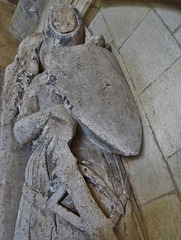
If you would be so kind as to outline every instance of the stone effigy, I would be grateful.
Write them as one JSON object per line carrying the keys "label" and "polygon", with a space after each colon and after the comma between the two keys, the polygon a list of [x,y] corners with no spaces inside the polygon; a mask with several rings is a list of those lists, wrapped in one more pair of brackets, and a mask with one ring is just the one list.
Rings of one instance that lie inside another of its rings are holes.
{"label": "stone effigy", "polygon": [[[102,36],[91,36],[87,29],[83,26],[82,20],[77,10],[70,5],[56,4],[49,9],[45,20],[43,33],[36,33],[30,36],[21,43],[14,63],[8,67],[5,78],[3,111],[2,118],[2,132],[6,138],[3,142],[18,144],[27,154],[26,159],[28,159],[25,172],[25,180],[22,191],[14,234],[14,240],[32,239],[110,239],[145,239],[144,231],[140,225],[141,219],[134,214],[134,205],[125,173],[121,163],[120,155],[125,156],[137,155],[140,149],[142,137],[142,129],[139,114],[128,85],[117,61],[106,44]],[[11,159],[18,156],[12,154]],[[8,123],[4,120],[8,117]],[[8,147],[8,153],[12,150]]]}

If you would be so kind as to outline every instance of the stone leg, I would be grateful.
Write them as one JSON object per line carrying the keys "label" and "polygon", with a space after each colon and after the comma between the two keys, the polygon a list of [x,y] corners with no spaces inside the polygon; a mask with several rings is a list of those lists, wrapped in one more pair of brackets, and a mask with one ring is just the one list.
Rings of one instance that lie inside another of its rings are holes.
{"label": "stone leg", "polygon": [[[54,171],[54,173],[60,180],[65,186],[66,190],[71,197],[74,204],[79,213],[80,217],[81,226],[81,230],[86,231],[89,235],[91,239],[114,240],[118,240],[113,230],[113,225],[110,219],[105,216],[95,201],[91,194],[83,177],[78,168],[76,158],[72,154],[67,143],[62,141],[59,139],[54,140],[54,148],[53,157],[57,162],[57,167]],[[55,199],[53,194],[51,201],[57,202],[57,195]],[[63,217],[66,219],[66,216]]]}

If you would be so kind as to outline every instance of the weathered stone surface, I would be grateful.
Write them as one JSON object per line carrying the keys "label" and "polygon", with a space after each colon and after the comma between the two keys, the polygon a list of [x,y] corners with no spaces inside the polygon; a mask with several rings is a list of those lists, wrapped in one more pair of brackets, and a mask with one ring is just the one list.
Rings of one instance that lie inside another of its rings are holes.
{"label": "weathered stone surface", "polygon": [[157,3],[156,2],[151,5],[155,8],[156,11],[163,20],[167,26],[171,31],[174,31],[181,23],[181,10],[179,5],[177,5],[173,4],[171,5],[168,3],[163,4]]}
{"label": "weathered stone surface", "polygon": [[46,67],[49,79],[52,75],[56,81],[57,87],[56,92],[60,97],[61,100],[74,116],[91,131],[95,134],[95,138],[99,139],[103,143],[107,145],[108,149],[111,148],[125,156],[138,154],[141,143],[141,125],[138,112],[131,93],[121,69],[115,57],[108,50],[92,44],[87,44],[69,48],[65,48],[63,52],[61,49],[48,56],[46,62]]}
{"label": "weathered stone surface", "polygon": [[112,37],[103,18],[101,14],[99,13],[94,20],[89,27],[89,29],[94,35],[98,34],[102,34],[104,37],[106,42],[109,43],[112,41]]}
{"label": "weathered stone surface", "polygon": [[108,5],[102,9],[102,13],[106,23],[108,27],[117,48],[119,49],[125,41],[131,34],[147,14],[149,10],[149,7],[141,3],[139,3],[135,4],[135,2],[129,1],[120,1],[115,2],[111,3],[111,2],[106,4]]}
{"label": "weathered stone surface", "polygon": [[181,151],[179,151],[179,152],[175,154],[171,157],[168,159],[168,163],[172,172],[172,174],[177,184],[178,188],[180,192],[181,195]]}
{"label": "weathered stone surface", "polygon": [[145,221],[148,232],[148,235],[150,240],[180,240],[181,238],[181,230],[180,226],[181,218],[181,206],[179,201],[176,195],[168,195],[143,206],[142,207]]}
{"label": "weathered stone surface", "polygon": [[151,10],[132,35],[128,39],[120,50],[120,54],[121,54],[135,84],[136,88],[139,93],[143,91],[146,87],[162,74],[181,54],[181,51],[173,37],[170,34],[165,27],[157,17],[153,11]]}
{"label": "weathered stone surface", "polygon": [[180,104],[181,94],[181,86],[180,81],[181,75],[180,66],[181,62],[181,58],[171,66],[169,70],[168,70],[147,89],[142,93],[141,98],[143,105],[149,120],[154,131],[159,144],[164,155],[167,157],[171,155],[180,150],[181,136],[181,130],[180,126],[181,112]]}
{"label": "weathered stone surface", "polygon": [[[174,190],[174,186],[173,185],[165,163],[164,162],[161,154],[154,139],[147,121],[145,117],[142,112],[141,116],[143,127],[143,141],[142,145],[141,152],[138,157],[128,158],[124,158],[125,164],[127,168],[130,178],[131,184],[132,184],[137,198],[140,203],[143,204],[162,195]],[[140,112],[144,111],[139,108]]]}

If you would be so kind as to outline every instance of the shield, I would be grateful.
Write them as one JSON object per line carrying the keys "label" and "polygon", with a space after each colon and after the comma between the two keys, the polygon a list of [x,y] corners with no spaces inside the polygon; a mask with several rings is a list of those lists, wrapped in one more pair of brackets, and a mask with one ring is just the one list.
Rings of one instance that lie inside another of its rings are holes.
{"label": "shield", "polygon": [[142,139],[142,128],[139,113],[124,75],[116,59],[112,53],[105,49],[90,43],[76,46],[60,48],[46,57],[46,70],[48,73],[49,82],[54,81],[56,93],[60,98],[61,103],[67,108],[88,133],[93,140],[98,144],[105,147],[111,151],[125,156],[136,155],[139,153]]}

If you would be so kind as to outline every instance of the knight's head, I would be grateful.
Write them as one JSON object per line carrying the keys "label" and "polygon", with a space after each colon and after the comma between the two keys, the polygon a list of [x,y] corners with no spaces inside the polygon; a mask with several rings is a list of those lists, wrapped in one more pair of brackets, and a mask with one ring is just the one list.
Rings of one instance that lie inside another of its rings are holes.
{"label": "knight's head", "polygon": [[77,9],[76,10],[73,6],[66,4],[53,4],[48,11],[45,21],[44,26],[44,32],[45,40],[48,44],[49,52],[54,51],[57,47],[61,47],[70,46],[81,44],[84,42],[84,28],[81,16]]}

